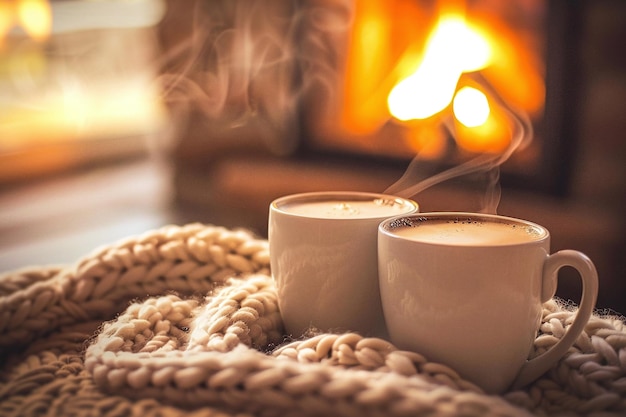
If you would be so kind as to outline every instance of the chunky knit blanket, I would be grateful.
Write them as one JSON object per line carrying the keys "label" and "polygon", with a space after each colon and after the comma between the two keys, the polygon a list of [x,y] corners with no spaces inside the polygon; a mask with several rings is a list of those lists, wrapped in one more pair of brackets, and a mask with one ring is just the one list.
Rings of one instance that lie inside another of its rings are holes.
{"label": "chunky knit blanket", "polygon": [[[169,226],[97,250],[75,264],[65,267],[29,268],[0,276],[0,416],[230,416],[235,415],[296,416],[496,416],[553,415],[626,416],[626,326],[621,318],[595,314],[568,354],[540,379],[524,389],[498,396],[488,395],[444,365],[432,362],[418,353],[398,350],[389,341],[352,334],[311,333],[296,341],[284,336],[274,285],[269,273],[268,243],[244,230],[231,230],[210,225],[192,224],[183,227]],[[553,300],[544,305],[543,322],[532,354],[537,356],[558,341],[572,321],[576,308]]]}

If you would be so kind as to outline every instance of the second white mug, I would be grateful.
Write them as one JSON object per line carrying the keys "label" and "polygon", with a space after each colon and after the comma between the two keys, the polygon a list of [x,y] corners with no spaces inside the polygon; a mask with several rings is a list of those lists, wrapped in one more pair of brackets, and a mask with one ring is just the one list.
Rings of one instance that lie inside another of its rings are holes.
{"label": "second white mug", "polygon": [[[379,247],[380,288],[384,313],[391,341],[399,347],[424,354],[428,359],[446,364],[490,393],[499,393],[513,386],[522,386],[537,378],[561,358],[583,330],[594,308],[598,289],[597,273],[593,264],[584,254],[570,249],[550,254],[550,234],[544,227],[527,221],[502,216],[470,213],[425,213],[386,220],[379,227]],[[527,360],[541,322],[542,304],[554,296],[557,285],[557,271],[564,266],[573,266],[580,273],[583,291],[580,307],[574,321],[560,341],[545,353],[531,360]]]}

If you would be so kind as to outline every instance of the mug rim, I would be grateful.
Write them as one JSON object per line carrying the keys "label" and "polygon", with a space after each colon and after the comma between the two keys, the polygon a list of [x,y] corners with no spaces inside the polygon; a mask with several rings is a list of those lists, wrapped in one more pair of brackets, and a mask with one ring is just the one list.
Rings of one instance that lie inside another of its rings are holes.
{"label": "mug rim", "polygon": [[[475,247],[496,247],[519,246],[534,244],[542,244],[550,239],[550,233],[547,228],[531,221],[514,217],[495,214],[472,212],[443,211],[441,212],[436,212],[414,213],[406,215],[401,215],[383,220],[379,225],[378,229],[379,233],[393,239],[401,239],[416,244],[423,244],[433,246]],[[479,244],[465,245],[442,242],[424,242],[416,240],[412,240],[393,233],[392,223],[402,223],[395,227],[412,226],[406,222],[414,219],[418,221],[422,221],[430,219],[440,220],[447,220],[454,219],[458,220],[475,219],[485,219],[499,223],[513,223],[536,229],[540,232],[540,237],[530,240],[522,242],[514,242],[491,244]]]}
{"label": "mug rim", "polygon": [[[361,191],[313,191],[286,195],[275,199],[270,204],[270,209],[284,215],[324,221],[358,221],[379,219],[382,220],[392,217],[402,217],[414,214],[419,211],[419,204],[413,200],[389,194]],[[403,205],[410,206],[410,210],[402,214],[388,214],[360,217],[328,217],[314,216],[291,212],[281,207],[281,204],[299,202],[305,202],[316,201],[326,196],[325,202],[329,198],[339,201],[346,197],[366,201],[369,199],[381,199],[397,201],[401,202]]]}

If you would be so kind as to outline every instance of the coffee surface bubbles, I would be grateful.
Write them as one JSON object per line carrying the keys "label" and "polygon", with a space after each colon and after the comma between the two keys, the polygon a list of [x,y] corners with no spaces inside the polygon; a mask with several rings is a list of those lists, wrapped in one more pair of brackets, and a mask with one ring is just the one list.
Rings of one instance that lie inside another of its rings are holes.
{"label": "coffee surface bubbles", "polygon": [[352,200],[347,198],[339,200],[324,200],[296,201],[283,204],[279,207],[281,210],[292,214],[310,217],[330,219],[337,218],[367,218],[390,217],[397,215],[401,215],[413,211],[414,207],[411,203],[406,200],[400,199],[393,199],[375,198],[363,200]]}
{"label": "coffee surface bubbles", "polygon": [[546,231],[538,227],[522,223],[491,221],[483,219],[443,219],[418,218],[410,224],[391,229],[393,234],[420,242],[461,245],[493,246],[523,243],[542,239],[547,235]]}

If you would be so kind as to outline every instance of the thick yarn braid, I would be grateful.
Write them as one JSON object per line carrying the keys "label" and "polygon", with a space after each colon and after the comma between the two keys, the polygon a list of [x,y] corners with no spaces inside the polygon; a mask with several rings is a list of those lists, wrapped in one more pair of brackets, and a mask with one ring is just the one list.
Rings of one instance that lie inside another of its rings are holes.
{"label": "thick yarn braid", "polygon": [[[251,413],[258,415],[520,415],[530,412],[541,415],[624,415],[626,411],[626,330],[621,319],[594,317],[569,354],[541,379],[523,391],[510,392],[502,397],[489,396],[448,368],[415,353],[400,351],[382,339],[364,338],[356,334],[318,334],[290,343],[283,340],[282,324],[269,271],[267,242],[244,232],[196,224],[180,227],[166,227],[97,251],[69,268],[43,268],[9,274],[0,278],[0,352],[5,359],[0,385],[0,414],[13,415],[143,415]],[[572,320],[574,312],[553,301],[545,304],[541,334],[535,342],[535,355],[556,343]],[[110,320],[119,316],[98,329],[103,320]],[[96,339],[89,338],[97,330]]]}
{"label": "thick yarn braid", "polygon": [[122,310],[131,299],[149,294],[162,294],[173,291],[185,294],[205,294],[231,276],[254,271],[266,274],[270,268],[266,241],[256,239],[247,231],[232,231],[219,227],[205,227],[199,224],[192,224],[184,227],[167,227],[136,238],[130,238],[115,245],[97,250],[70,268],[29,269],[0,277],[0,292],[3,296],[0,306],[0,352],[9,347],[19,347],[50,331],[62,326],[90,319],[108,319]]}

